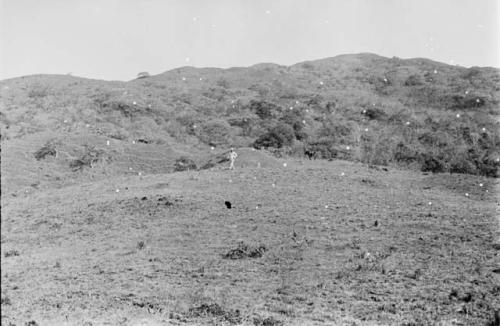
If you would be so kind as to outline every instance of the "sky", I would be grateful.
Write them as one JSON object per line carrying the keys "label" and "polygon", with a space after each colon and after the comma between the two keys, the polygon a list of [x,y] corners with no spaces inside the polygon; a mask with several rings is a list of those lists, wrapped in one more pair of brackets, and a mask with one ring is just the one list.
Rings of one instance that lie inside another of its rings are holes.
{"label": "sky", "polygon": [[489,66],[500,67],[499,30],[500,0],[43,0],[0,0],[0,80],[19,76],[42,73],[63,74],[106,80],[131,80],[143,71],[155,74],[183,66],[227,68],[269,62],[285,65],[343,54],[369,52],[389,57],[411,58],[421,57],[461,66]]}

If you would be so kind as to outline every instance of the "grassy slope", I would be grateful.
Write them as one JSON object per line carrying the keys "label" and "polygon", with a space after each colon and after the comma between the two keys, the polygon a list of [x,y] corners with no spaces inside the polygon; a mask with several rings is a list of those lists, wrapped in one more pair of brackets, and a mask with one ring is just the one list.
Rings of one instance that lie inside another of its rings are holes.
{"label": "grassy slope", "polygon": [[[307,122],[306,130],[313,136],[328,116],[325,103],[335,102],[334,118],[341,116],[359,126],[392,134],[387,121],[366,121],[359,112],[374,105],[390,114],[399,114],[416,125],[425,125],[424,116],[452,122],[457,112],[468,118],[464,124],[498,133],[498,71],[489,68],[473,69],[454,67],[423,59],[401,60],[361,54],[298,64],[290,67],[262,64],[247,68],[217,69],[181,68],[145,79],[126,82],[106,82],[66,76],[33,76],[1,81],[2,183],[2,298],[10,298],[11,304],[2,303],[2,321],[52,320],[67,315],[73,323],[91,320],[98,324],[107,320],[113,323],[137,318],[160,321],[172,317],[196,323],[196,315],[188,310],[214,301],[228,312],[239,308],[244,320],[271,315],[292,324],[333,323],[384,324],[455,319],[481,326],[498,307],[498,255],[490,244],[495,241],[495,217],[496,180],[471,176],[425,175],[403,170],[378,171],[356,162],[314,162],[289,159],[287,167],[264,151],[239,150],[242,169],[232,172],[221,170],[170,174],[174,159],[186,154],[200,163],[225,150],[225,143],[212,150],[200,141],[192,126],[213,119],[225,120],[242,115],[257,119],[247,106],[251,99],[266,100],[287,108],[299,101]],[[74,173],[68,166],[71,160],[81,155],[85,143],[103,150],[107,159],[93,168]],[[235,247],[239,240],[269,248],[261,259],[223,260],[220,255]],[[484,99],[480,107],[448,108],[450,96],[466,93],[468,97]],[[32,154],[50,139],[58,140],[58,156],[36,161]],[[239,128],[233,127],[227,144],[248,145],[258,134],[258,129],[243,137]],[[425,84],[406,88],[403,84],[411,74],[421,74]],[[157,205],[161,196],[166,196],[174,206]],[[236,207],[231,210],[224,209],[223,202],[229,199]],[[4,257],[9,250],[19,250],[20,256]],[[149,144],[131,143],[138,139],[147,139]],[[146,246],[142,251],[136,245],[142,240]],[[299,238],[291,239],[294,230]]]}
{"label": "grassy slope", "polygon": [[[231,171],[222,170],[108,178],[104,180],[4,198],[2,210],[2,255],[11,250],[18,250],[20,255],[2,258],[2,296],[12,302],[2,306],[2,321],[24,322],[31,319],[47,325],[63,321],[66,315],[71,325],[89,320],[95,324],[124,322],[133,324],[139,321],[206,323],[214,319],[223,322],[238,308],[243,323],[252,324],[254,319],[272,316],[291,325],[316,324],[399,325],[405,322],[427,324],[440,321],[450,325],[454,319],[468,325],[483,325],[500,305],[498,284],[500,275],[492,271],[499,265],[498,256],[491,244],[495,236],[495,180],[471,176],[425,175],[398,170],[380,171],[345,161],[321,162],[273,159],[255,151],[257,161],[267,161],[268,167],[258,168],[250,166]],[[233,260],[223,259],[221,255],[236,247],[239,241],[268,248],[263,257]],[[214,303],[223,308],[225,316],[197,317],[190,309]],[[233,209],[225,209],[224,200],[232,201]]]}

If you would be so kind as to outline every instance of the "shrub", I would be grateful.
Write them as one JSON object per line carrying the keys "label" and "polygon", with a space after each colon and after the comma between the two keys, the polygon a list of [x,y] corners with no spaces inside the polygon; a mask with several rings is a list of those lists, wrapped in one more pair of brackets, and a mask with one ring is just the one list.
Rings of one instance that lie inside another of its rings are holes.
{"label": "shrub", "polygon": [[404,84],[406,86],[416,86],[423,85],[424,83],[421,76],[419,75],[412,75],[408,77]]}
{"label": "shrub", "polygon": [[439,157],[431,153],[422,153],[419,158],[421,167],[421,171],[426,172],[430,171],[431,172],[435,173],[440,172],[445,172],[447,168],[445,162]]}
{"label": "shrub", "polygon": [[332,139],[327,137],[323,137],[316,140],[313,140],[307,143],[304,148],[304,154],[308,157],[312,159],[332,159],[337,158],[342,159],[346,159],[350,157],[350,155],[347,149],[341,147]]}
{"label": "shrub", "polygon": [[477,172],[480,176],[481,175],[489,177],[499,177],[499,174],[500,162],[498,162],[491,156],[486,155],[476,162]]}
{"label": "shrub", "polygon": [[253,124],[255,123],[255,119],[250,116],[240,116],[236,117],[231,117],[227,119],[228,122],[230,126],[233,126],[241,128],[243,137],[244,136],[249,136],[252,129]]}
{"label": "shrub", "polygon": [[50,89],[51,88],[47,85],[37,84],[32,84],[28,91],[28,97],[31,98],[43,98],[49,95]]}
{"label": "shrub", "polygon": [[227,144],[231,135],[231,128],[229,124],[224,120],[213,120],[201,124],[197,131],[197,137],[204,143],[212,146],[216,146],[220,145]]}
{"label": "shrub", "polygon": [[195,135],[196,127],[197,125],[200,120],[195,111],[191,112],[185,113],[184,114],[176,118],[176,121],[180,123],[181,125],[185,127],[187,133],[191,135]]}
{"label": "shrub", "polygon": [[352,130],[356,129],[355,123],[347,121],[341,116],[335,115],[330,115],[326,120],[322,121],[322,124],[317,133],[320,138],[328,138],[335,141],[339,143],[350,142],[352,137]]}
{"label": "shrub", "polygon": [[365,116],[366,116],[371,120],[382,120],[384,117],[385,119],[386,114],[382,109],[374,107],[370,107],[370,108],[365,109]]}
{"label": "shrub", "polygon": [[221,78],[217,80],[216,85],[225,89],[226,89],[230,88],[230,84],[229,83],[226,79],[222,78]]}
{"label": "shrub", "polygon": [[249,109],[262,119],[264,120],[274,118],[280,110],[280,108],[276,105],[272,103],[261,101],[252,100],[249,105]]}
{"label": "shrub", "polygon": [[80,157],[70,162],[70,167],[75,171],[81,170],[85,167],[93,168],[94,163],[95,163],[102,159],[104,152],[103,150],[97,149],[92,145],[88,145],[84,145],[84,150]]}
{"label": "shrub", "polygon": [[258,149],[262,147],[266,148],[271,147],[280,148],[284,146],[288,146],[292,144],[295,137],[294,129],[288,125],[283,123],[279,123],[279,124],[269,130],[269,131],[262,135],[254,142],[253,146]]}
{"label": "shrub", "polygon": [[125,117],[129,118],[147,115],[151,115],[151,109],[148,107],[143,107],[139,105],[134,105],[134,104],[119,100],[107,100],[100,102],[100,111],[103,113],[119,113]]}
{"label": "shrub", "polygon": [[147,72],[141,72],[137,74],[137,79],[141,79],[150,77],[150,74]]}
{"label": "shrub", "polygon": [[393,156],[395,160],[395,161],[399,162],[410,163],[418,160],[418,152],[414,149],[409,146],[402,141],[398,142],[394,150],[393,151]]}
{"label": "shrub", "polygon": [[42,147],[34,153],[34,157],[39,161],[39,160],[44,159],[48,156],[52,156],[56,157],[57,156],[56,143],[54,140],[50,140]]}
{"label": "shrub", "polygon": [[287,110],[283,115],[280,120],[281,121],[286,124],[292,127],[296,139],[299,140],[303,140],[307,138],[307,134],[303,131],[304,127],[304,123],[303,122],[304,118],[304,114],[301,111],[297,110]]}
{"label": "shrub", "polygon": [[175,161],[174,166],[174,171],[177,172],[189,170],[196,170],[197,168],[196,163],[191,159],[184,156],[181,157]]}

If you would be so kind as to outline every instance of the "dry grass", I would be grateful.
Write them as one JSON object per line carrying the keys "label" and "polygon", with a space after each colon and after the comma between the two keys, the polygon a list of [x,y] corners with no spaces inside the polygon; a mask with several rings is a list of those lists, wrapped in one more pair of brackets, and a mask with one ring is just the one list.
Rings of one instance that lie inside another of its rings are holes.
{"label": "dry grass", "polygon": [[[58,316],[67,316],[70,323],[137,323],[142,320],[151,323],[283,325],[385,325],[449,323],[456,320],[468,325],[485,325],[499,306],[498,272],[494,272],[498,259],[493,245],[496,229],[494,196],[495,180],[472,177],[429,176],[396,170],[386,172],[343,161],[319,162],[289,161],[285,168],[238,168],[234,171],[220,170],[137,176],[110,177],[106,180],[48,189],[14,197],[2,193],[2,248],[17,248],[23,255],[2,259],[2,295],[7,291],[11,304],[2,306],[3,322],[23,323],[31,318],[41,325],[58,323]],[[260,253],[243,259],[224,259],[234,249],[240,253]],[[230,211],[223,203],[227,200],[234,204]]]}

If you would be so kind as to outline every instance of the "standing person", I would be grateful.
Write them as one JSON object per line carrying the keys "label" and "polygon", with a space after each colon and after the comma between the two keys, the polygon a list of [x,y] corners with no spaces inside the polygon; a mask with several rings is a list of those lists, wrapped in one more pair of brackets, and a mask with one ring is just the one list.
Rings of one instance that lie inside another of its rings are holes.
{"label": "standing person", "polygon": [[238,155],[237,154],[234,150],[234,148],[231,148],[231,151],[229,153],[230,165],[229,169],[232,170],[234,169],[234,165],[235,159],[236,159]]}

